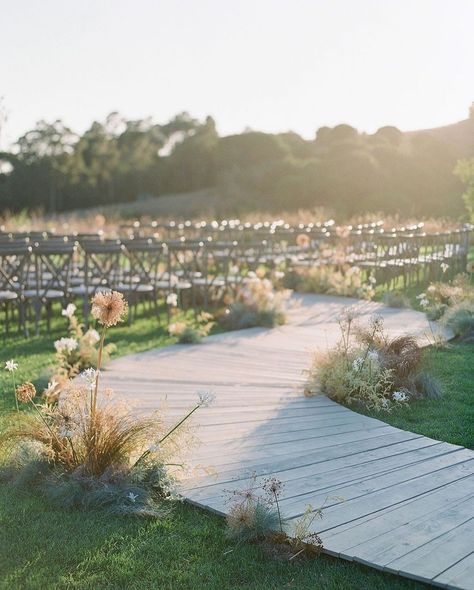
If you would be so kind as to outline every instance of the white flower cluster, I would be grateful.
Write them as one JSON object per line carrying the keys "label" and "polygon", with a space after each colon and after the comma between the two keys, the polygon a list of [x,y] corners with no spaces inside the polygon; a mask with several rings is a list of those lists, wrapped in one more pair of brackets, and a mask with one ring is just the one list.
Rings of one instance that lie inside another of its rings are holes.
{"label": "white flower cluster", "polygon": [[392,399],[397,402],[402,403],[406,402],[410,399],[407,393],[403,391],[395,391],[392,395]]}
{"label": "white flower cluster", "polygon": [[69,303],[66,308],[61,311],[63,312],[61,312],[63,316],[68,318],[71,319],[74,315],[77,308],[75,307],[77,306],[72,303]]}
{"label": "white flower cluster", "polygon": [[78,346],[78,341],[74,338],[68,337],[64,337],[54,342],[55,349],[59,353],[63,353],[65,352],[70,353],[75,350],[76,350]]}
{"label": "white flower cluster", "polygon": [[178,297],[176,293],[169,293],[166,298],[166,304],[172,307],[176,307],[178,304]]}
{"label": "white flower cluster", "polygon": [[95,385],[96,382],[101,372],[91,367],[87,369],[86,369],[81,373],[81,377],[87,382],[89,386]]}
{"label": "white flower cluster", "polygon": [[426,295],[425,293],[422,293],[415,297],[419,302],[420,306],[423,308],[427,308],[430,304],[429,300]]}

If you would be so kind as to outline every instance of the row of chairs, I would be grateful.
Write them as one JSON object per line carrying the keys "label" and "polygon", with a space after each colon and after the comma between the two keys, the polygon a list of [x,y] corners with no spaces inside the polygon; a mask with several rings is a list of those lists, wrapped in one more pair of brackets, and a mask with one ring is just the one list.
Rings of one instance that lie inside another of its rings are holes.
{"label": "row of chairs", "polygon": [[443,264],[449,264],[453,270],[464,268],[469,246],[470,226],[446,233],[426,234],[420,228],[387,233],[372,227],[358,228],[342,233],[317,224],[304,228],[280,228],[279,236],[266,233],[267,228],[253,229],[253,241],[248,234],[243,240],[217,240],[207,233],[195,239],[183,236],[165,241],[132,233],[121,239],[107,239],[101,234],[56,235],[42,232],[24,234],[0,233],[0,305],[3,309],[5,332],[9,332],[12,317],[16,317],[21,330],[27,332],[31,322],[37,334],[43,312],[49,329],[52,305],[56,302],[66,303],[71,300],[82,300],[84,318],[88,319],[90,298],[99,289],[114,289],[123,292],[130,304],[132,321],[138,303],[144,300],[150,302],[156,312],[173,292],[183,305],[208,307],[213,300],[218,300],[236,289],[249,273],[262,265],[270,269],[288,270],[315,267],[321,265],[356,265],[375,275],[378,282],[389,284],[401,276],[405,285],[423,278],[436,278]]}

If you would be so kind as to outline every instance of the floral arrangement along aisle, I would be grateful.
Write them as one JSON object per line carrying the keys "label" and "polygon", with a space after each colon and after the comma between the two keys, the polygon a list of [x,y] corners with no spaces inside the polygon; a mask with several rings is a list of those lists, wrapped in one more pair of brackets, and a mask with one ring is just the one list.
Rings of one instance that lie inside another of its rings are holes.
{"label": "floral arrangement along aisle", "polygon": [[[27,382],[15,387],[16,410],[9,418],[7,426],[0,436],[4,464],[1,471],[2,477],[13,484],[27,486],[40,490],[44,495],[61,507],[103,508],[115,513],[152,516],[161,514],[165,508],[165,500],[173,498],[175,475],[171,473],[171,457],[178,452],[182,443],[183,425],[196,410],[211,402],[210,395],[201,394],[193,408],[172,428],[166,429],[161,415],[157,413],[145,418],[136,416],[126,404],[114,400],[112,390],[101,391],[99,385],[108,329],[122,321],[128,309],[122,294],[114,291],[95,295],[92,301],[92,314],[101,326],[96,367],[85,369],[77,380],[70,382],[57,401],[35,402],[37,393],[34,384]],[[6,363],[6,369],[14,376],[18,365],[12,360]]]}

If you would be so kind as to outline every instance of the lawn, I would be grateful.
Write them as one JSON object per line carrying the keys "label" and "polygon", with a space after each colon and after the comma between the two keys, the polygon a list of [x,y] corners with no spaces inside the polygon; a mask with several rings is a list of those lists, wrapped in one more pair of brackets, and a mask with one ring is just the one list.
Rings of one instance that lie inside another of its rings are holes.
{"label": "lawn", "polygon": [[[423,584],[381,573],[360,565],[323,556],[311,561],[279,561],[265,555],[260,546],[236,546],[226,538],[224,524],[220,517],[180,502],[169,516],[160,520],[141,520],[106,516],[100,513],[58,510],[35,495],[1,486],[0,491],[2,540],[0,544],[0,588],[11,589],[59,588],[164,589],[215,589],[322,588],[326,589],[363,588],[367,590],[425,588]],[[474,375],[474,346],[454,344],[445,350],[426,350],[427,360],[444,385],[445,393],[441,400],[423,401],[382,417],[395,426],[465,446],[474,447],[474,406],[472,402]],[[14,358],[21,364],[17,379],[44,380],[51,361],[54,340],[63,334],[66,325],[55,323],[53,335],[24,340],[19,338],[1,348],[1,361]],[[131,325],[111,330],[111,338],[123,354],[166,345],[172,341],[164,327],[157,328],[156,319],[140,318]],[[13,400],[8,373],[0,370],[0,382],[3,408],[12,407]]]}

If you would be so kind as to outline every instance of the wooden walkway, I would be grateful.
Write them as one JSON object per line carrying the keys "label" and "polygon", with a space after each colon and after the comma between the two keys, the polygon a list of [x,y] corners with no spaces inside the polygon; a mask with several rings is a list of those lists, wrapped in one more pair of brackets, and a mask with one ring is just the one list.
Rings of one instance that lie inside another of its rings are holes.
{"label": "wooden walkway", "polygon": [[360,415],[322,396],[306,398],[302,395],[303,371],[309,366],[312,350],[333,345],[339,338],[336,319],[344,307],[355,304],[364,322],[375,312],[383,316],[386,329],[390,334],[407,333],[422,335],[429,331],[424,315],[413,311],[384,308],[379,304],[322,296],[293,297],[300,303],[290,314],[289,324],[272,330],[253,329],[214,336],[201,345],[179,345],[120,358],[110,364],[103,381],[124,398],[140,391],[140,409],[146,411],[158,408],[166,395],[170,418],[178,417],[196,401],[196,391],[207,390],[215,393],[216,403],[195,415],[200,443],[192,452],[190,463],[214,468],[215,474],[184,482],[182,493],[191,502],[223,514],[228,508],[226,490],[244,488],[253,472],[259,476],[274,475],[284,483],[282,507],[286,517],[295,518],[303,513],[308,504],[317,507],[326,502],[323,519],[315,522],[327,553],[446,588],[474,589],[474,451],[394,428],[381,421]]}

